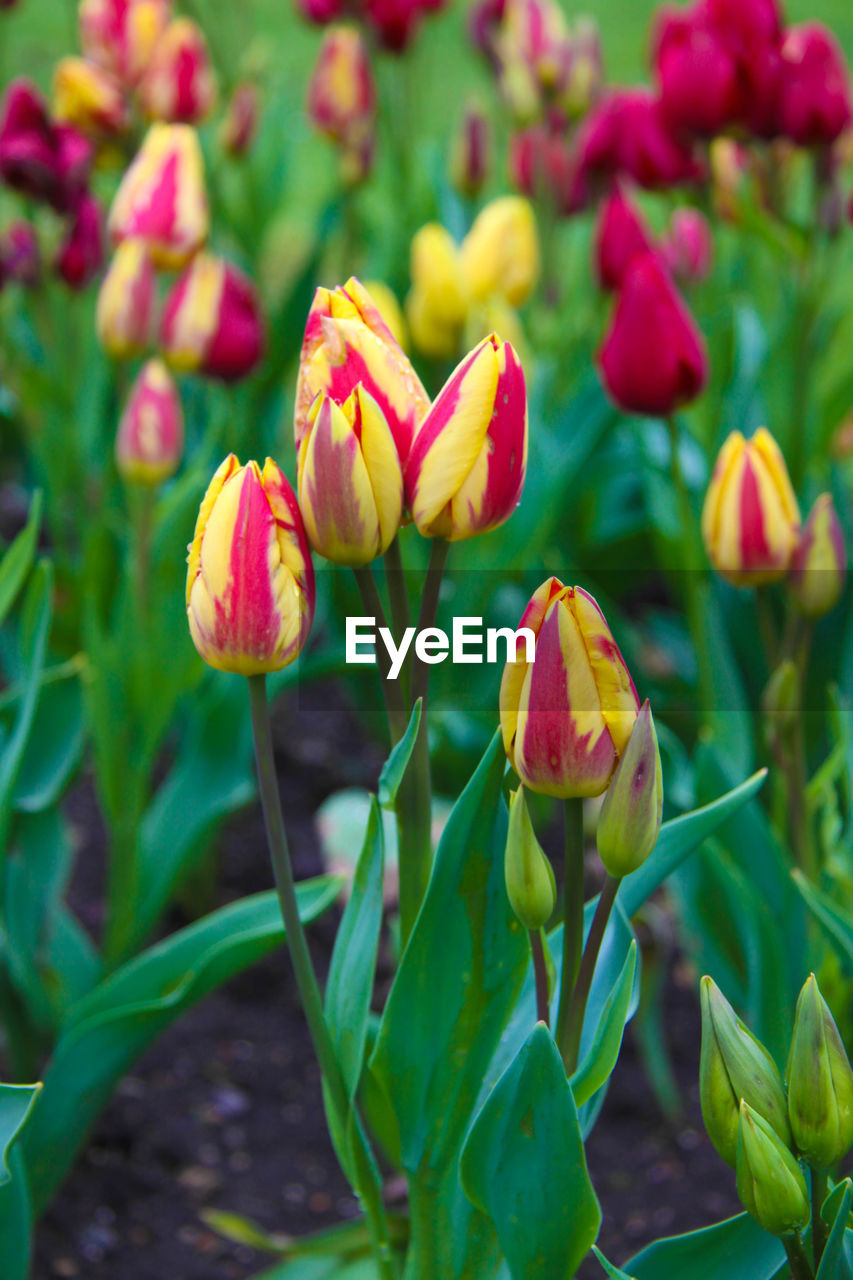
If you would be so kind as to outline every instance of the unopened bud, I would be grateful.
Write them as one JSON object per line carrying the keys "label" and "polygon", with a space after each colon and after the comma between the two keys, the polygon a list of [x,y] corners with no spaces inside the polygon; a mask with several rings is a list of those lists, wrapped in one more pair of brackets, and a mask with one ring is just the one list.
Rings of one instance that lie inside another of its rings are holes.
{"label": "unopened bud", "polygon": [[479,193],[488,176],[489,167],[490,133],[488,120],[482,110],[472,106],[467,109],[454,138],[450,162],[451,179],[454,185],[463,195],[474,197]]}
{"label": "unopened bud", "polygon": [[736,1160],[737,1191],[743,1205],[764,1230],[775,1236],[789,1236],[807,1224],[810,1214],[809,1197],[803,1173],[796,1160],[770,1124],[743,1099],[740,1105]]}
{"label": "unopened bud", "polygon": [[770,740],[769,746],[781,745],[782,740],[788,737],[798,721],[800,706],[800,683],[796,664],[789,658],[782,661],[772,674],[762,694],[762,707]]}
{"label": "unopened bud", "polygon": [[811,973],[798,998],[788,1066],[788,1112],[795,1144],[798,1150],[809,1163],[820,1169],[830,1168],[845,1156],[853,1143],[853,1072],[835,1022],[818,986],[815,975]]}
{"label": "unopened bud", "polygon": [[839,601],[844,588],[847,565],[847,558],[842,529],[830,494],[825,492],[817,498],[808,517],[793,556],[789,578],[789,585],[800,612],[810,619],[818,619],[831,611]]}
{"label": "unopened bud", "polygon": [[646,699],[635,722],[627,745],[605,796],[598,823],[596,838],[599,855],[605,868],[611,876],[618,878],[628,875],[639,867],[654,849],[661,827],[663,795],[662,772],[657,736],[649,703]]}
{"label": "unopened bud", "polygon": [[510,797],[509,810],[509,822],[505,855],[505,875],[507,892],[512,910],[526,929],[534,931],[544,927],[552,915],[556,900],[556,885],[552,867],[537,839],[528,813],[523,788],[519,787]]}

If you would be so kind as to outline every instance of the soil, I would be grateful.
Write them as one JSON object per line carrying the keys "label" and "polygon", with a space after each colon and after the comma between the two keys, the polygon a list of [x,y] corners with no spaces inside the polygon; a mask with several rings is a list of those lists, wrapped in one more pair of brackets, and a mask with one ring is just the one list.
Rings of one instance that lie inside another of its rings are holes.
{"label": "soil", "polygon": [[[81,1277],[98,1280],[249,1280],[273,1264],[274,1258],[226,1241],[206,1226],[200,1214],[211,1207],[248,1216],[270,1231],[298,1235],[355,1215],[356,1203],[335,1161],[324,1126],[319,1077],[286,957],[279,952],[204,1000],[158,1040],[123,1082],[101,1117],[86,1150],[37,1229],[33,1280]],[[676,1125],[664,1121],[643,1073],[630,1029],[599,1121],[587,1145],[588,1166],[604,1212],[599,1246],[610,1260],[621,1263],[652,1239],[708,1224],[739,1210],[732,1173],[715,1154],[703,1131],[697,1092],[699,1024],[692,977],[682,965],[673,965],[665,988],[666,1032],[684,1103],[683,1117]],[[310,715],[293,705],[281,709],[277,722],[276,749],[297,878],[318,874],[322,867],[312,816],[326,795],[344,785],[374,785],[382,757],[368,746],[338,693],[323,713],[313,698]],[[254,807],[230,822],[221,839],[220,895],[223,902],[270,886],[260,811]],[[71,904],[95,933],[103,876],[104,839],[90,785],[82,784],[69,800],[69,815],[79,835],[79,852]],[[331,912],[309,928],[312,950],[321,976],[328,965],[337,919]],[[587,1280],[604,1274],[591,1258],[579,1274]],[[387,982],[391,971],[385,959],[378,980]],[[176,914],[168,927],[184,923]]]}

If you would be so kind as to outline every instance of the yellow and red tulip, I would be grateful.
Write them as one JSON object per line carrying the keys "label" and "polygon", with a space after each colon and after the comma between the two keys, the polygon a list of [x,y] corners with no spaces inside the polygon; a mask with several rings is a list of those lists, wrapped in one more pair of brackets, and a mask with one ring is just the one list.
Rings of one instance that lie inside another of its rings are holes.
{"label": "yellow and red tulip", "polygon": [[165,301],[160,328],[160,344],[170,366],[184,372],[199,372],[228,382],[247,376],[262,358],[265,342],[264,322],[256,289],[248,277],[223,258],[204,251],[197,255],[175,283]]}
{"label": "yellow and red tulip", "polygon": [[319,132],[340,143],[361,130],[374,114],[376,102],[375,86],[367,47],[358,27],[346,25],[332,25],[325,33],[308,89],[307,110],[310,119]]}
{"label": "yellow and red tulip", "polygon": [[113,75],[126,87],[134,86],[147,65],[157,43],[169,23],[172,5],[170,0],[81,0],[79,15],[81,42],[86,58]]}
{"label": "yellow and red tulip", "polygon": [[250,150],[257,131],[259,110],[259,97],[257,88],[251,81],[243,81],[235,86],[219,131],[219,139],[222,147],[230,156],[239,157],[244,155]]}
{"label": "yellow and red tulip", "polygon": [[530,202],[520,196],[505,196],[490,202],[476,218],[461,247],[461,264],[472,299],[483,300],[495,294],[502,296],[513,306],[520,306],[527,300],[538,280],[540,268],[539,242],[534,212]]}
{"label": "yellow and red tulip", "polygon": [[557,578],[548,579],[533,595],[518,626],[532,631],[535,638],[535,661],[527,662],[524,638],[519,637],[516,661],[506,663],[500,690],[500,717],[504,746],[510,763],[528,789],[561,798],[595,796],[604,793],[627,746],[639,711],[639,701],[630,674],[603,615],[594,598],[579,587],[564,586]]}
{"label": "yellow and red tulip", "polygon": [[124,177],[114,199],[109,219],[109,229],[113,242],[117,244],[129,238],[146,240],[156,267],[166,269],[179,269],[206,243],[209,227],[209,212],[204,180],[203,159],[196,131],[190,125],[157,123],[150,128],[137,155]]}
{"label": "yellow and red tulip", "polygon": [[492,333],[464,358],[441,390],[415,436],[405,471],[407,503],[419,531],[423,536],[459,540],[496,528],[512,515],[520,499],[526,472],[528,431],[526,392],[523,370],[515,350]]}
{"label": "yellow and red tulip", "polygon": [[213,108],[217,95],[217,86],[206,41],[199,27],[190,18],[179,18],[171,22],[155,47],[138,85],[138,96],[143,111],[149,119],[196,124],[204,120]]}
{"label": "yellow and red tulip", "polygon": [[307,433],[303,436],[298,458],[298,496],[308,538],[313,548],[328,560],[348,566],[363,566],[385,552],[398,532],[403,510],[403,476],[394,440],[381,408],[360,383],[341,406],[320,392],[309,413]]}
{"label": "yellow and red tulip", "polygon": [[116,441],[116,461],[118,472],[125,481],[154,488],[173,475],[180,464],[184,447],[184,424],[180,398],[177,387],[162,360],[154,357],[145,364],[137,377],[120,420]]}
{"label": "yellow and red tulip", "polygon": [[53,113],[56,120],[73,126],[92,138],[103,138],[123,132],[128,123],[128,110],[120,85],[110,74],[95,64],[79,57],[64,57],[55,66],[53,81]]}
{"label": "yellow and red tulip", "polygon": [[800,515],[783,456],[771,433],[762,426],[749,441],[738,431],[732,432],[722,446],[713,470],[702,513],[702,535],[711,564],[718,573],[737,586],[757,585],[779,579],[786,574],[799,539]]}
{"label": "yellow and red tulip", "polygon": [[810,618],[817,619],[831,611],[838,602],[844,589],[847,567],[847,558],[842,529],[830,493],[824,493],[817,498],[809,514],[792,559],[789,585],[800,612]]}
{"label": "yellow and red tulip", "polygon": [[147,245],[143,240],[131,239],[123,242],[118,248],[100,287],[96,308],[96,330],[100,343],[107,353],[117,359],[128,359],[142,353],[150,342],[152,335],[156,289],[154,268]]}
{"label": "yellow and red tulip", "polygon": [[394,292],[385,282],[377,280],[371,280],[364,283],[364,288],[375,305],[379,313],[398,345],[405,350],[408,339],[405,319],[399,302]]}
{"label": "yellow and red tulip", "polygon": [[276,671],[294,661],[303,648],[311,628],[315,604],[315,582],[311,556],[296,498],[287,480],[273,460],[268,457],[262,470],[254,460],[242,466],[232,453],[217,469],[201,505],[193,540],[189,548],[186,597],[190,634],[201,657],[216,669],[248,675]]}
{"label": "yellow and red tulip", "polygon": [[429,399],[411,363],[395,339],[365,287],[354,277],[335,289],[317,288],[307,320],[300,357],[295,406],[295,442],[298,450],[308,425],[308,415],[317,394],[324,390],[337,404],[345,401],[359,382],[378,404],[392,432],[401,462],[404,467],[414,434],[429,409]]}

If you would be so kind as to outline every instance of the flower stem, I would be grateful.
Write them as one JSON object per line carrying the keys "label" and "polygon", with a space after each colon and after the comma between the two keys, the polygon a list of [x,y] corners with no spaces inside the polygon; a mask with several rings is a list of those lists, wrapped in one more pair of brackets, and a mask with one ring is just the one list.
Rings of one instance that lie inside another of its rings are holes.
{"label": "flower stem", "polygon": [[[380,667],[384,695],[392,745],[398,741],[404,734],[408,720],[403,693],[399,680],[390,678],[390,659],[386,646],[377,643],[377,661]],[[367,615],[375,618],[379,626],[387,627],[387,621],[381,598],[370,566],[353,568],[353,571]]]}
{"label": "flower stem", "polygon": [[533,965],[535,982],[537,1013],[537,1022],[543,1022],[548,1028],[550,1025],[549,990],[548,975],[544,949],[542,930],[530,930],[529,936]]}
{"label": "flower stem", "polygon": [[793,1280],[813,1280],[813,1273],[799,1237],[795,1234],[781,1238],[787,1256]]}
{"label": "flower stem", "polygon": [[[442,578],[451,543],[442,538],[433,538],[417,626],[418,633],[433,626],[436,618]],[[424,711],[426,707],[429,679],[429,665],[417,660],[413,679],[412,704],[420,697],[424,699]]]}
{"label": "flower stem", "polygon": [[564,872],[564,918],[563,961],[556,1036],[556,1042],[561,1051],[567,1037],[569,1012],[572,995],[580,967],[583,944],[584,904],[584,856],[583,801],[577,797],[564,800],[564,831],[565,849]]}
{"label": "flower stem", "polygon": [[[385,574],[390,602],[391,616],[395,637],[398,643],[410,624],[410,610],[400,546],[399,537],[395,537],[384,556]],[[410,666],[408,658],[404,663],[401,679],[404,696],[408,704],[410,689]]]}
{"label": "flower stem", "polygon": [[570,1003],[565,1041],[560,1045],[568,1076],[572,1076],[578,1065],[582,1031],[588,999],[601,946],[621,879],[607,875],[595,912]]}

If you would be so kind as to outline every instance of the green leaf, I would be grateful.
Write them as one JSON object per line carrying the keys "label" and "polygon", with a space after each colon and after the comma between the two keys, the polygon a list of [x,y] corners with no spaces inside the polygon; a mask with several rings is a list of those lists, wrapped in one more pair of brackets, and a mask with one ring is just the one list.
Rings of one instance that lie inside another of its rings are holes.
{"label": "green leaf", "polygon": [[470,1199],[491,1218],[514,1280],[570,1280],[597,1236],[602,1215],[587,1171],[576,1106],[559,1052],[548,1029],[541,1023],[536,1026],[513,1063],[497,1083],[476,1118],[463,1148],[460,1167],[463,1186]]}
{"label": "green leaf", "polygon": [[688,1280],[771,1280],[785,1263],[785,1253],[780,1241],[764,1232],[746,1212],[710,1227],[655,1242],[626,1263],[626,1268],[634,1280],[672,1280],[674,1276]]}
{"label": "green leaf", "polygon": [[626,1024],[630,1014],[638,956],[636,940],[632,939],[620,976],[609,992],[601,1009],[593,1039],[570,1083],[578,1106],[584,1105],[605,1083],[616,1065]]}
{"label": "green leaf", "polygon": [[[154,1038],[192,1004],[278,946],[284,935],[277,895],[271,891],[236,902],[175,933],[121,967],[72,1008],[45,1074],[43,1098],[25,1138],[25,1154],[35,1205],[40,1210],[49,1201],[82,1144],[88,1130],[120,1078]],[[341,889],[340,879],[321,877],[297,885],[301,919],[313,920],[334,901]]]}
{"label": "green leaf", "polygon": [[607,1275],[613,1280],[634,1280],[634,1278],[627,1273],[608,1261],[597,1247],[593,1246],[592,1251]]}
{"label": "green leaf", "polygon": [[821,1208],[821,1216],[827,1223],[831,1223],[831,1231],[824,1250],[815,1280],[839,1280],[843,1274],[845,1235],[848,1228],[848,1220],[853,1199],[853,1185],[850,1178],[846,1178],[836,1186]]}
{"label": "green leaf", "polygon": [[26,579],[34,560],[41,521],[42,503],[42,494],[40,490],[34,493],[25,527],[21,530],[4,554],[0,566],[0,625],[4,621]]}
{"label": "green leaf", "polygon": [[30,1270],[31,1254],[32,1210],[26,1172],[17,1141],[29,1120],[41,1089],[41,1085],[22,1085],[0,1084],[0,1150],[2,1154],[2,1166],[0,1170],[0,1242],[2,1249],[4,1280],[27,1280]]}
{"label": "green leaf", "polygon": [[0,1188],[6,1187],[12,1179],[12,1171],[10,1167],[10,1152],[13,1145],[23,1130],[31,1116],[37,1098],[42,1088],[41,1084],[31,1085],[19,1085],[2,1083],[0,1087],[0,1159],[2,1163],[0,1170]]}
{"label": "green leaf", "polygon": [[[287,1258],[328,1257],[338,1258],[371,1253],[371,1236],[368,1222],[365,1217],[341,1223],[314,1233],[293,1237],[278,1233],[269,1233],[255,1223],[241,1215],[215,1210],[202,1211],[201,1217],[209,1226],[227,1239],[260,1251],[275,1253]],[[390,1239],[394,1243],[404,1246],[408,1235],[408,1220],[404,1215],[387,1215]]]}
{"label": "green leaf", "polygon": [[791,873],[793,881],[810,911],[821,925],[835,946],[848,968],[853,968],[853,921],[845,910],[837,905],[830,896],[810,883],[799,869],[794,869]]}
{"label": "green leaf", "polygon": [[42,683],[28,739],[22,757],[16,781],[13,803],[16,810],[31,813],[37,812],[56,802],[80,759],[85,741],[83,699],[79,679],[66,679],[49,684]]}
{"label": "green leaf", "polygon": [[392,749],[381,771],[378,786],[378,795],[379,803],[383,808],[390,809],[394,807],[398,791],[410,759],[417,738],[422,716],[423,699],[418,698],[412,710],[408,725],[403,735]]}

